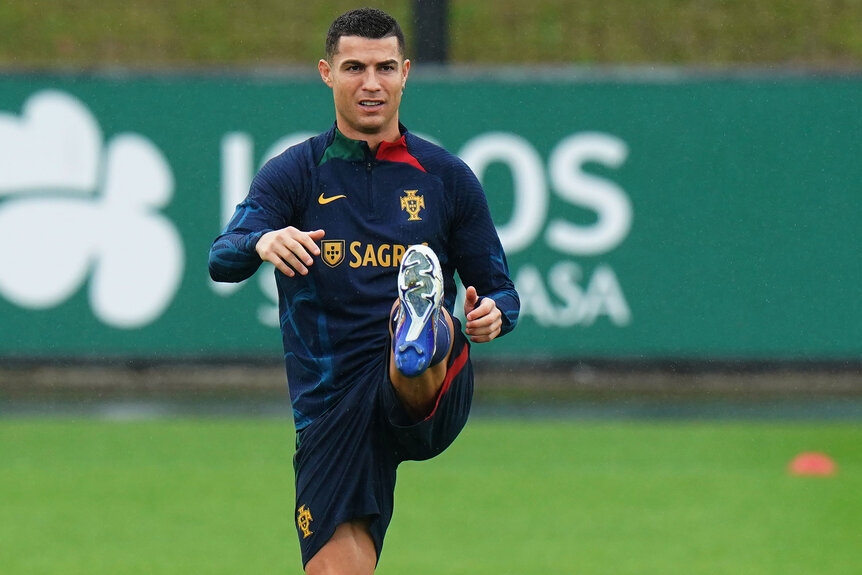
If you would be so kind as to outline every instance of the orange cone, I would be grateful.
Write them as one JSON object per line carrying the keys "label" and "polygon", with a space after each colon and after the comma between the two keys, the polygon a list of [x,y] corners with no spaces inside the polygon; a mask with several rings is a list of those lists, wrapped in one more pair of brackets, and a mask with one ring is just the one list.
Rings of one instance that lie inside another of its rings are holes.
{"label": "orange cone", "polygon": [[814,452],[805,452],[796,456],[791,462],[789,466],[789,471],[792,475],[801,476],[833,476],[837,471],[837,467],[833,459],[824,453]]}

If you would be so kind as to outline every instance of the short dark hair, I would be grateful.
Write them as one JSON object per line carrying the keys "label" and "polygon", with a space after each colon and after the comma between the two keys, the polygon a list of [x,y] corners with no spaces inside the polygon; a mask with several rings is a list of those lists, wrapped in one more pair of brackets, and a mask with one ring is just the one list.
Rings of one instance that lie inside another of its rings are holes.
{"label": "short dark hair", "polygon": [[356,36],[371,39],[380,39],[395,36],[398,41],[399,52],[403,58],[405,50],[405,39],[401,28],[396,20],[388,14],[378,9],[370,8],[360,8],[344,13],[333,21],[327,33],[325,48],[326,59],[331,62],[333,57],[338,51],[339,40],[343,36]]}

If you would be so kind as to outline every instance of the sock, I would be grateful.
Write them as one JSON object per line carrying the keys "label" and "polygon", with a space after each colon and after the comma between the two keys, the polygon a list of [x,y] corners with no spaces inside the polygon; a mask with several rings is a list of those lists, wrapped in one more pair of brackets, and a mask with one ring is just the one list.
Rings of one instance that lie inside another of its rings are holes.
{"label": "sock", "polygon": [[[435,352],[428,367],[436,365],[445,359],[451,344],[451,334],[442,309],[437,320],[437,328],[435,342]],[[390,325],[393,335],[397,328],[396,320],[398,313],[397,310],[390,316]]]}
{"label": "sock", "polygon": [[451,334],[442,310],[438,317],[435,344],[435,352],[428,367],[433,366],[443,361],[448,353],[451,342]]}

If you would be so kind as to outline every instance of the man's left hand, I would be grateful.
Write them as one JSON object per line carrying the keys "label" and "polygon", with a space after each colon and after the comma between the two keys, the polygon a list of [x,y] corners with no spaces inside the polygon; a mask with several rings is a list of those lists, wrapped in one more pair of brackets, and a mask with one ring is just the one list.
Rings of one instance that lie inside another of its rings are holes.
{"label": "man's left hand", "polygon": [[467,288],[464,310],[467,321],[465,328],[465,332],[473,343],[489,342],[500,335],[502,326],[502,313],[497,307],[495,301],[491,298],[487,297],[480,299],[476,290],[472,285]]}

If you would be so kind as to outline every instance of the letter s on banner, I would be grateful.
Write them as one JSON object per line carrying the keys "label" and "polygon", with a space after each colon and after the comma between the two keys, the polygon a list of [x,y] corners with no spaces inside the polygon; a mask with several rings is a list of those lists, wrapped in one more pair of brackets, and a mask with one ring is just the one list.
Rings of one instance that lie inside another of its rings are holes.
{"label": "letter s on banner", "polygon": [[621,243],[629,233],[632,219],[632,205],[624,190],[615,184],[603,178],[585,173],[582,168],[586,162],[596,162],[615,169],[621,166],[628,154],[626,143],[615,137],[600,133],[582,133],[570,136],[560,142],[553,151],[549,160],[551,181],[559,196],[571,203],[596,212],[598,221],[590,226],[576,225],[561,219],[555,219],[549,222],[545,236],[549,246],[563,253],[574,255],[593,255],[608,252]]}

